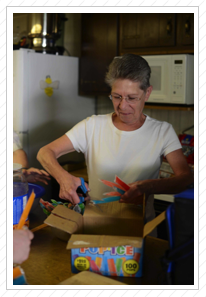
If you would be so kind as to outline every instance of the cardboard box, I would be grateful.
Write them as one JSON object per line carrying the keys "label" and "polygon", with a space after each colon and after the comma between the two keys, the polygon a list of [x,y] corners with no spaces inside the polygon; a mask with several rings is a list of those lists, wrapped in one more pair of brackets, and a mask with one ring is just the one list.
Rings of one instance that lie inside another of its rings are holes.
{"label": "cardboard box", "polygon": [[72,272],[76,273],[89,270],[104,276],[142,277],[143,263],[144,237],[150,233],[165,217],[164,213],[150,222],[144,225],[144,219],[145,207],[143,202],[143,206],[136,206],[132,204],[126,204],[117,202],[108,203],[96,206],[86,205],[84,214],[83,216],[65,207],[60,205],[56,207],[45,221],[46,224],[65,232],[71,234],[70,238],[67,245],[67,249],[71,249],[71,254]]}
{"label": "cardboard box", "polygon": [[127,284],[120,282],[104,276],[99,275],[95,273],[87,271],[83,271],[78,274],[71,277],[60,283],[58,284],[61,285],[127,285]]}

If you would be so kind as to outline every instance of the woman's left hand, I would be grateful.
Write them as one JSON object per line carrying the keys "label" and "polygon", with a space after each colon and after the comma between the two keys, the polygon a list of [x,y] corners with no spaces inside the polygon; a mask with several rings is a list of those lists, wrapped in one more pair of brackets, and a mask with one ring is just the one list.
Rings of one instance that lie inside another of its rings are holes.
{"label": "woman's left hand", "polygon": [[130,189],[124,193],[119,201],[121,203],[127,203],[134,204],[138,205],[143,204],[143,195],[144,193],[141,180],[136,182],[128,184],[130,187]]}
{"label": "woman's left hand", "polygon": [[28,169],[23,169],[23,173],[25,176],[27,180],[27,182],[34,183],[38,182],[42,182],[47,185],[49,185],[48,184],[47,180],[51,180],[50,179],[49,175],[45,170],[34,168],[33,167]]}

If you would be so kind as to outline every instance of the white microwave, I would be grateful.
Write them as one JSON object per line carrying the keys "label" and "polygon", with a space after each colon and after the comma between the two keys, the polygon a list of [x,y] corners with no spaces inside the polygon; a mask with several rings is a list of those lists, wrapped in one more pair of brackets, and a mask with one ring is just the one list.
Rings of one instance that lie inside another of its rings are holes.
{"label": "white microwave", "polygon": [[194,104],[194,56],[187,54],[179,54],[177,55],[154,55],[142,56],[148,63],[151,69],[151,74],[150,83],[153,87],[151,94],[147,102],[157,103],[176,104],[185,104],[189,105]]}

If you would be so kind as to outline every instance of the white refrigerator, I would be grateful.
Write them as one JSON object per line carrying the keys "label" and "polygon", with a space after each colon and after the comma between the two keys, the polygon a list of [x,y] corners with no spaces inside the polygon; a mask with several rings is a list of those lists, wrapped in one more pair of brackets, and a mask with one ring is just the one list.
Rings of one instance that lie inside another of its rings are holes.
{"label": "white refrigerator", "polygon": [[[25,49],[13,50],[13,128],[18,134],[24,149],[28,156],[30,167],[36,167],[40,168],[40,164],[36,159],[37,152],[43,146],[61,136],[70,129],[78,122],[95,113],[95,100],[91,97],[83,97],[78,95],[78,78],[79,60],[77,57],[65,56],[59,56],[48,54],[37,53],[33,50]],[[77,153],[73,153],[62,157],[62,162],[71,161],[83,161],[83,156]]]}

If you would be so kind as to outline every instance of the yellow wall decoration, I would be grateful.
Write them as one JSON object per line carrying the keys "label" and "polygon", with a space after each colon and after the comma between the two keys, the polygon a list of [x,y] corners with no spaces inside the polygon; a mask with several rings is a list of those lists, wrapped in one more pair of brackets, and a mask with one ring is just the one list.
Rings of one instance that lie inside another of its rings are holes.
{"label": "yellow wall decoration", "polygon": [[52,80],[50,76],[51,75],[47,75],[45,81],[41,80],[40,83],[40,88],[44,90],[46,95],[50,97],[51,97],[53,93],[53,89],[58,89],[59,85],[59,81],[56,81],[52,82]]}

